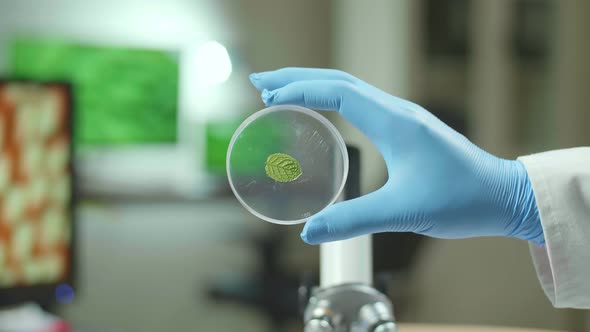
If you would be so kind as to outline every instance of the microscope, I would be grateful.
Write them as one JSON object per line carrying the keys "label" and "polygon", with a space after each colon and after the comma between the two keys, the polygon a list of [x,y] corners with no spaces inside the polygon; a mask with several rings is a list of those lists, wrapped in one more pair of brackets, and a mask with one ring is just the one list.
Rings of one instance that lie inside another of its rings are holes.
{"label": "microscope", "polygon": [[[250,239],[261,258],[261,268],[251,275],[235,280],[218,280],[211,285],[209,296],[215,300],[233,301],[258,309],[269,318],[275,331],[284,329],[286,321],[303,317],[304,332],[325,331],[378,332],[397,331],[391,302],[385,294],[384,287],[374,284],[373,265],[374,257],[378,268],[383,264],[384,258],[377,255],[381,250],[376,251],[373,258],[373,247],[381,248],[385,242],[378,235],[375,239],[370,235],[347,240],[323,244],[320,247],[320,272],[319,285],[315,273],[306,276],[298,276],[281,268],[279,253],[279,248],[285,240],[286,233],[273,232],[271,236],[258,237]],[[358,148],[347,146],[349,161],[348,178],[341,199],[352,199],[360,196],[360,153]],[[415,239],[400,238],[393,242],[389,238],[386,242],[389,248],[392,242],[402,246],[405,253],[415,252]],[[411,254],[402,259],[387,257],[387,263],[401,267],[409,264]]]}

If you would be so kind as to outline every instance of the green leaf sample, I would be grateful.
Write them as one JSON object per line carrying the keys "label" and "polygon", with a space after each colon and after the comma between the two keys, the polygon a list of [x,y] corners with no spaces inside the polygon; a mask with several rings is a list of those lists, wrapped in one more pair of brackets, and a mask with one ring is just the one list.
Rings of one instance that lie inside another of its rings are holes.
{"label": "green leaf sample", "polygon": [[266,161],[265,166],[266,175],[278,182],[291,182],[297,179],[302,175],[302,171],[299,162],[288,154],[280,153],[274,153],[269,156]]}

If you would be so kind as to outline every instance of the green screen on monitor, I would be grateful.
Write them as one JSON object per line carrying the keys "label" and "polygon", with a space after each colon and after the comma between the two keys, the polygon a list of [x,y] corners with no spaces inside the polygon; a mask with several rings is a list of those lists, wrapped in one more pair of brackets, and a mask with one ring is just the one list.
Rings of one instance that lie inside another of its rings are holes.
{"label": "green screen on monitor", "polygon": [[177,137],[178,61],[171,52],[155,50],[85,45],[61,40],[32,38],[21,38],[12,41],[9,48],[10,66],[11,72],[15,77],[39,80],[65,80],[73,83],[75,110],[75,140],[77,144],[88,145],[113,145],[175,142]]}

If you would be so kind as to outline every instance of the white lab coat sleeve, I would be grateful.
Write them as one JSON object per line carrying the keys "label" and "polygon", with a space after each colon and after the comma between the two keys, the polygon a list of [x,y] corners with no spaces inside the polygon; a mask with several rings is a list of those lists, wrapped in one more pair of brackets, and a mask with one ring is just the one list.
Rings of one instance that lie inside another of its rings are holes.
{"label": "white lab coat sleeve", "polygon": [[581,147],[537,154],[518,158],[525,165],[532,185],[540,216],[545,238],[545,246],[541,247],[531,243],[530,247],[535,267],[541,284],[547,296],[555,307],[583,308],[590,309],[590,147]]}

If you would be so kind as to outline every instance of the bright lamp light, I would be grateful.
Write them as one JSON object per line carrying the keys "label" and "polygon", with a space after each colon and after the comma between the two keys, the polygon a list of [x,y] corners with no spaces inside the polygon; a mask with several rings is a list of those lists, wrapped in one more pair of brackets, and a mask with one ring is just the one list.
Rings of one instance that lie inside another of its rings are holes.
{"label": "bright lamp light", "polygon": [[229,77],[232,71],[232,64],[228,53],[225,47],[217,41],[208,41],[198,47],[195,52],[194,64],[195,66],[195,77],[202,85],[211,86],[220,84],[226,81]]}

